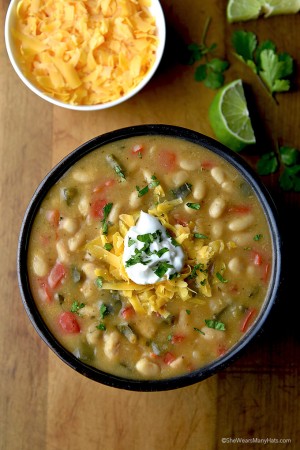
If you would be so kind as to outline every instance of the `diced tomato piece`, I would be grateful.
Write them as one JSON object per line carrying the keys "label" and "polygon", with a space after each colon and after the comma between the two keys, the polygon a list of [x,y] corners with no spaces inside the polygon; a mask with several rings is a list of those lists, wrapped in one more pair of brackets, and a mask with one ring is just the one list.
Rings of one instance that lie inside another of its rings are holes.
{"label": "diced tomato piece", "polygon": [[266,263],[263,268],[263,275],[262,280],[266,283],[268,280],[270,272],[270,264],[268,263]]}
{"label": "diced tomato piece", "polygon": [[134,145],[132,149],[132,153],[135,154],[141,154],[143,152],[144,148],[141,144],[136,144],[138,145]]}
{"label": "diced tomato piece", "polygon": [[221,356],[225,354],[227,351],[227,349],[225,345],[221,344],[219,344],[217,350],[217,356]]}
{"label": "diced tomato piece", "polygon": [[171,339],[171,342],[174,344],[181,343],[185,338],[185,336],[183,335],[173,335]]}
{"label": "diced tomato piece", "polygon": [[178,224],[184,227],[187,227],[189,222],[189,219],[187,219],[181,216],[181,217],[177,215],[174,215],[174,217],[176,224]]}
{"label": "diced tomato piece", "polygon": [[254,265],[259,266],[262,264],[262,257],[259,253],[254,251],[252,255],[252,258]]}
{"label": "diced tomato piece", "polygon": [[165,355],[163,360],[165,364],[170,365],[174,360],[175,362],[176,357],[170,352],[167,352]]}
{"label": "diced tomato piece", "polygon": [[98,198],[93,200],[91,205],[90,212],[92,217],[96,219],[103,219],[104,214],[103,209],[107,202],[106,200],[101,198]]}
{"label": "diced tomato piece", "polygon": [[97,193],[105,191],[108,188],[114,185],[116,181],[117,180],[112,179],[108,179],[97,186],[93,189],[93,193]]}
{"label": "diced tomato piece", "polygon": [[158,165],[168,173],[173,171],[176,169],[177,161],[176,154],[170,151],[166,150],[165,150],[158,153]]}
{"label": "diced tomato piece", "polygon": [[58,285],[66,275],[66,270],[63,264],[59,262],[57,262],[51,270],[48,276],[48,283],[50,288],[52,289],[57,287]]}
{"label": "diced tomato piece", "polygon": [[201,167],[206,170],[208,170],[212,169],[215,165],[213,162],[209,161],[204,161],[201,163]]}
{"label": "diced tomato piece", "polygon": [[47,277],[43,277],[38,280],[39,286],[40,286],[39,291],[40,296],[41,300],[49,303],[52,299],[52,293],[50,287],[48,283]]}
{"label": "diced tomato piece", "polygon": [[133,307],[129,306],[127,307],[126,307],[121,311],[121,315],[125,320],[129,320],[135,315],[135,311],[134,311]]}
{"label": "diced tomato piece", "polygon": [[228,212],[232,213],[236,213],[245,214],[251,211],[251,210],[250,206],[244,205],[237,205],[230,207],[228,210]]}
{"label": "diced tomato piece", "polygon": [[80,327],[77,321],[74,313],[70,312],[64,312],[60,314],[59,319],[59,323],[62,329],[67,333],[79,333],[80,331]]}
{"label": "diced tomato piece", "polygon": [[257,313],[257,312],[256,308],[250,308],[246,313],[246,314],[242,321],[240,329],[242,332],[246,332],[253,321]]}
{"label": "diced tomato piece", "polygon": [[58,227],[60,219],[60,214],[59,210],[55,209],[56,210],[50,210],[46,212],[46,217],[50,224],[56,228]]}

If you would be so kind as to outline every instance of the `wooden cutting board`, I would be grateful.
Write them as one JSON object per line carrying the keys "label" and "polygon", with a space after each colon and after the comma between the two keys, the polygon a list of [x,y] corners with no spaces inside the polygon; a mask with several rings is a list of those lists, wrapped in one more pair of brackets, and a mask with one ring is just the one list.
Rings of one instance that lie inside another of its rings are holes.
{"label": "wooden cutting board", "polygon": [[[241,28],[255,32],[260,40],[272,39],[281,51],[288,51],[300,65],[300,15],[284,16],[231,25],[226,22],[226,0],[162,0],[168,26],[166,51],[158,73],[142,92],[123,105],[104,111],[81,113],[52,106],[39,99],[22,84],[10,65],[2,39],[0,43],[1,54],[0,87],[0,177],[1,181],[0,202],[1,271],[0,332],[1,379],[0,396],[0,450],[207,450],[233,448],[239,449],[299,449],[299,364],[298,278],[299,218],[300,194],[282,192],[278,186],[278,174],[263,178],[279,208],[285,242],[283,290],[262,335],[247,350],[239,360],[221,373],[193,386],[173,391],[156,393],[141,393],[118,390],[100,385],[76,373],[60,361],[40,339],[27,318],[20,299],[16,276],[16,252],[19,229],[25,209],[36,186],[55,163],[86,140],[110,130],[135,124],[160,123],[179,125],[213,136],[208,120],[208,108],[216,92],[193,80],[194,68],[181,64],[180,57],[183,43],[200,42],[205,20],[212,18],[207,37],[207,44],[217,43],[216,56],[229,60],[231,65],[226,74],[226,82],[242,77],[250,94],[258,140],[257,147],[243,152],[243,157],[254,166],[258,156],[266,148],[272,150],[275,142],[300,148],[300,88],[298,75],[293,91],[278,96],[278,106],[269,97],[253,73],[234,57],[230,43],[232,31]],[[238,442],[233,439],[287,439],[286,444]],[[9,0],[2,0],[0,12],[2,29]]]}

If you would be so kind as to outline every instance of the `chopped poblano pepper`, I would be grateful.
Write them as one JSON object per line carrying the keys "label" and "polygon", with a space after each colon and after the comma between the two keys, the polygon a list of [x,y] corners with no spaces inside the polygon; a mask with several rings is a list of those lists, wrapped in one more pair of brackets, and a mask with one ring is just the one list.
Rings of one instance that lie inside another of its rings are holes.
{"label": "chopped poblano pepper", "polygon": [[171,191],[174,196],[174,197],[183,199],[187,197],[191,192],[192,185],[189,183],[184,183],[184,184],[177,188]]}
{"label": "chopped poblano pepper", "polygon": [[119,177],[120,177],[122,181],[125,181],[125,175],[123,170],[113,155],[110,154],[106,156],[106,159],[109,164],[114,170]]}
{"label": "chopped poblano pepper", "polygon": [[199,203],[186,203],[186,206],[192,209],[196,210],[200,210],[201,206]]}

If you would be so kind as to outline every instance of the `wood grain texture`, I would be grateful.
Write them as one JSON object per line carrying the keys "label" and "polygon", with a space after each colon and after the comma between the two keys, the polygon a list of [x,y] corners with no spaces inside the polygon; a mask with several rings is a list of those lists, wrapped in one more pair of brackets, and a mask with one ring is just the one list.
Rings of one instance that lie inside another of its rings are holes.
{"label": "wood grain texture", "polygon": [[[0,43],[0,181],[0,232],[1,244],[0,267],[1,284],[0,321],[0,450],[153,450],[278,449],[298,450],[300,446],[299,381],[299,327],[296,312],[299,295],[297,287],[298,265],[293,263],[295,254],[299,254],[299,245],[294,236],[299,234],[299,194],[281,192],[278,187],[278,174],[263,178],[279,209],[285,246],[284,261],[284,276],[281,294],[261,336],[252,343],[240,359],[224,371],[197,385],[173,391],[156,393],[139,393],[119,390],[100,385],[76,373],[57,358],[38,337],[24,312],[18,289],[16,273],[16,253],[19,230],[25,209],[36,186],[53,165],[86,140],[113,129],[137,124],[162,123],[184,126],[213,136],[206,113],[215,93],[193,79],[194,68],[181,64],[183,44],[200,40],[206,18],[210,16],[212,20],[207,37],[208,44],[218,42],[217,55],[230,60],[231,66],[226,75],[226,82],[241,77],[245,83],[258,138],[257,146],[242,153],[252,167],[263,150],[272,148],[276,142],[300,148],[300,89],[298,76],[292,92],[278,96],[279,106],[275,105],[252,72],[233,56],[230,42],[232,30],[241,28],[255,32],[261,40],[268,38],[273,40],[281,51],[289,51],[300,65],[300,15],[275,17],[241,24],[229,25],[225,19],[226,1],[162,0],[168,26],[166,50],[158,72],[142,92],[124,104],[105,111],[82,113],[61,109],[45,103],[28,90],[16,76],[7,58],[3,39]],[[265,444],[222,443],[222,438],[291,438],[291,444]],[[2,30],[8,4],[6,0],[0,6]]]}

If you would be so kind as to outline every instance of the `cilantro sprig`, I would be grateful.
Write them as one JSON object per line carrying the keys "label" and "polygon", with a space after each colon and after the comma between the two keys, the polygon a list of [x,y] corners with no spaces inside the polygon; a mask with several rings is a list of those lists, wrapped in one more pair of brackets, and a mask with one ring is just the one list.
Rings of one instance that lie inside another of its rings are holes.
{"label": "cilantro sprig", "polygon": [[276,172],[280,170],[279,183],[280,187],[285,191],[291,191],[300,192],[300,152],[295,148],[287,146],[282,146],[274,151],[266,153],[258,160],[257,167],[257,171],[259,175],[268,175]]}
{"label": "cilantro sprig", "polygon": [[262,43],[258,44],[257,36],[252,32],[241,30],[237,30],[232,35],[232,43],[236,56],[253,70],[259,77],[269,92],[273,97],[276,92],[287,92],[290,88],[290,81],[288,78],[293,74],[294,66],[293,58],[287,53],[278,53],[275,44],[270,40],[263,41]]}
{"label": "cilantro sprig", "polygon": [[194,77],[197,82],[203,82],[205,86],[211,89],[217,89],[224,85],[224,72],[228,69],[229,65],[228,61],[223,60],[216,57],[211,58],[217,46],[216,42],[209,46],[206,43],[206,38],[211,19],[212,18],[208,18],[205,24],[200,45],[196,43],[191,43],[187,48],[189,54],[188,63],[190,65],[203,60],[205,61],[197,66],[194,73]]}

